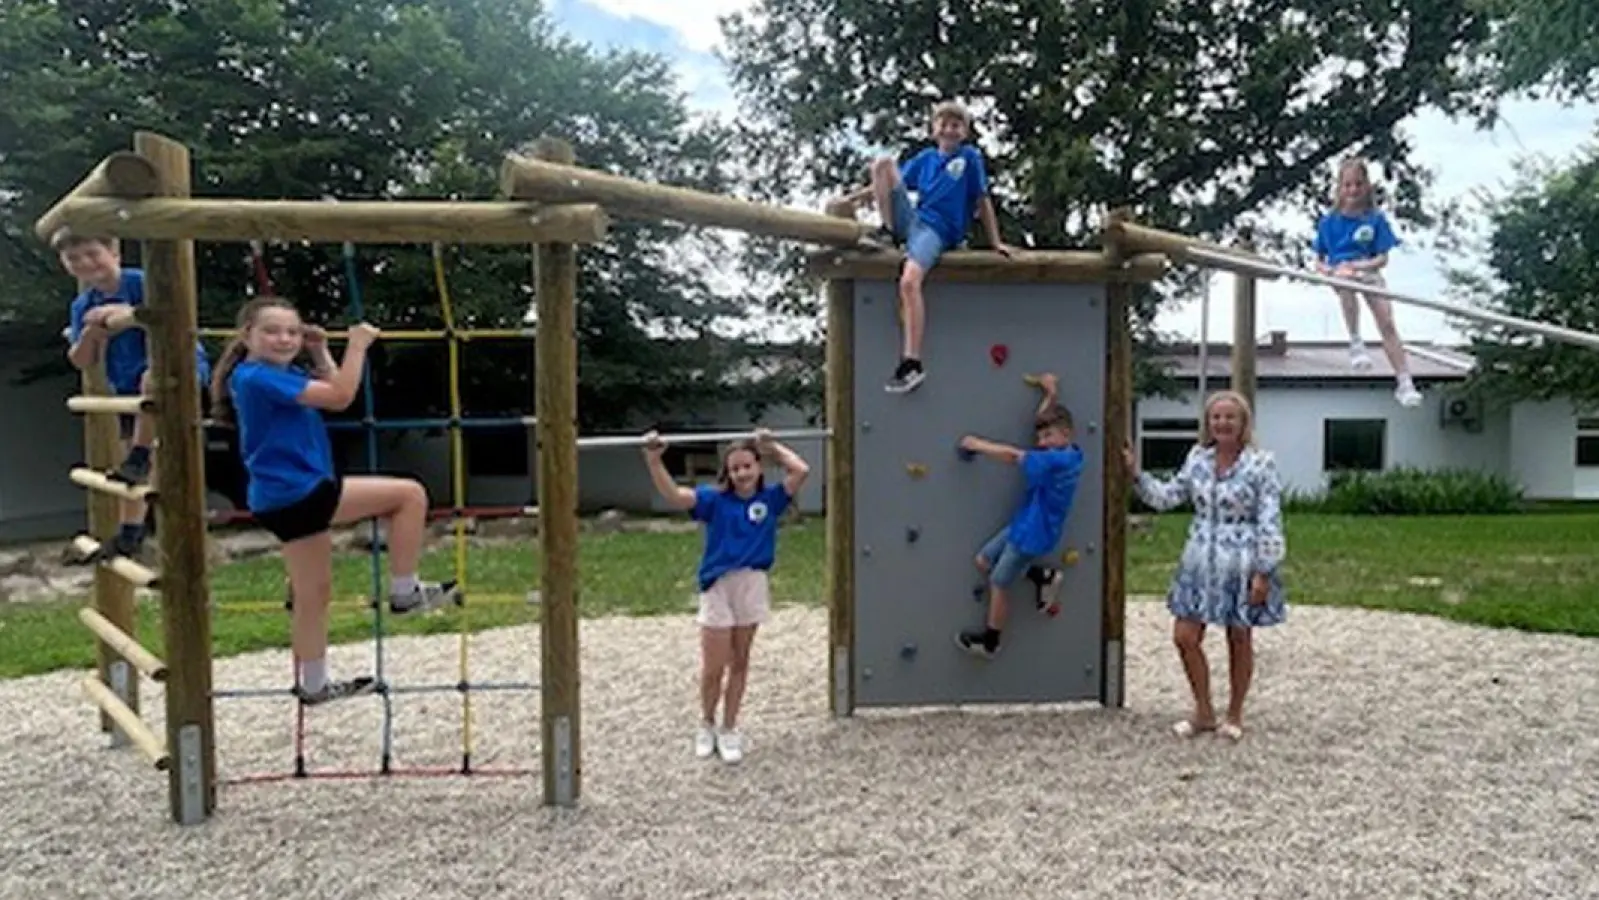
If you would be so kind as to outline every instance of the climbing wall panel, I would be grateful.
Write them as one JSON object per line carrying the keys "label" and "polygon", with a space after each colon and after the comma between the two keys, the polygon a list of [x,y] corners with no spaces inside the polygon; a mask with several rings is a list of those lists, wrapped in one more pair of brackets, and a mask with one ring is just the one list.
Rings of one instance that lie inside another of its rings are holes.
{"label": "climbing wall panel", "polygon": [[[929,378],[910,395],[885,392],[900,346],[895,285],[868,281],[855,286],[855,696],[857,707],[1060,702],[1098,699],[1101,658],[1102,438],[1105,343],[1103,285],[1001,285],[930,283],[926,289],[928,320],[923,350]],[[1063,574],[1060,614],[1052,619],[1034,609],[1035,588],[1023,578],[1013,585],[1010,619],[1000,655],[990,661],[969,656],[954,644],[960,629],[981,626],[986,608],[973,591],[986,584],[972,562],[982,544],[1008,521],[1023,493],[1019,468],[985,458],[962,462],[955,449],[967,432],[1026,448],[1032,441],[1032,418],[1042,394],[1022,380],[1025,374],[1054,371],[1061,380],[1060,401],[1073,413],[1077,442],[1085,454],[1085,467],[1055,562]]]}

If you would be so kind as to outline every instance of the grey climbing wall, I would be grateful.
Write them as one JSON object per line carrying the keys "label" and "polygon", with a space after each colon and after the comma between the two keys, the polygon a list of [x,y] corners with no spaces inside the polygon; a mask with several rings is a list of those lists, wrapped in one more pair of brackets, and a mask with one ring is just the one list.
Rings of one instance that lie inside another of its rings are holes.
{"label": "grey climbing wall", "polygon": [[[923,350],[929,378],[911,394],[889,394],[883,388],[899,355],[895,285],[883,281],[856,284],[855,382],[856,570],[855,685],[857,707],[1060,702],[1098,699],[1101,658],[1102,435],[1105,334],[1103,285],[930,283],[926,289],[928,320]],[[1074,416],[1077,442],[1085,452],[1085,468],[1056,558],[1075,549],[1076,564],[1063,565],[1062,611],[1052,619],[1034,609],[1035,588],[1023,577],[1014,587],[1002,652],[993,661],[974,658],[954,645],[958,630],[981,625],[986,608],[972,592],[985,582],[972,562],[982,543],[1007,521],[1023,492],[1019,468],[983,457],[961,462],[956,453],[957,440],[967,432],[1024,447],[1031,445],[1031,420],[1041,393],[1023,382],[1023,374],[1052,371],[1061,378],[1061,401]],[[990,350],[1005,347],[1005,359],[998,365]],[[917,479],[907,469],[925,465],[925,475]]]}

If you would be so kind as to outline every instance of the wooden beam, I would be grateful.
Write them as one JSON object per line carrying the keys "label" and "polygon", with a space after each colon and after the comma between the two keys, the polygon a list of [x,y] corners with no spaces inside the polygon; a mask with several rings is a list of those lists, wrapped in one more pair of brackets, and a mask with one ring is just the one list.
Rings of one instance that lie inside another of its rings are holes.
{"label": "wooden beam", "polygon": [[70,411],[78,413],[107,414],[119,414],[132,415],[153,410],[154,404],[152,400],[139,396],[117,396],[113,397],[80,395],[68,398],[67,405]]}
{"label": "wooden beam", "polygon": [[[1257,280],[1253,275],[1235,273],[1233,338],[1232,336],[1230,388],[1247,398],[1253,417],[1257,412],[1255,404],[1257,382],[1257,349],[1256,344]],[[1241,241],[1242,252],[1253,255],[1253,242],[1251,236],[1244,234]]]}
{"label": "wooden beam", "polygon": [[159,771],[167,771],[171,769],[169,756],[154,732],[112,691],[94,676],[84,676],[81,686],[87,696],[102,712],[113,720],[116,725],[154,766]]}
{"label": "wooden beam", "polygon": [[1106,287],[1106,354],[1104,364],[1104,424],[1101,457],[1104,461],[1102,585],[1102,647],[1100,701],[1105,707],[1120,708],[1125,704],[1125,664],[1126,552],[1130,477],[1122,453],[1132,434],[1132,372],[1130,324],[1130,285],[1112,284]]}
{"label": "wooden beam", "polygon": [[[136,623],[134,585],[106,567],[96,566],[94,570],[94,608],[111,623],[125,632],[132,632]],[[122,452],[117,421],[107,416],[91,416],[83,422],[85,457],[89,468],[84,471],[103,479],[102,473],[118,466]],[[89,536],[106,545],[115,539],[122,518],[119,498],[111,493],[91,490],[86,499]],[[104,641],[96,641],[99,676],[102,684],[118,684],[123,690],[123,702],[137,719],[140,708],[140,688],[138,678],[116,679],[112,668],[122,661],[119,653]],[[84,394],[104,397],[112,392],[100,361],[81,373],[81,389]],[[113,718],[101,710],[101,732],[118,735]]]}
{"label": "wooden beam", "polygon": [[[68,472],[71,481],[95,493],[107,495],[117,499],[135,502],[154,502],[157,498],[157,490],[147,485],[143,485],[135,487],[109,477],[103,472],[87,467],[77,467]],[[108,470],[117,466],[117,453],[120,453],[120,444],[113,454],[111,462],[107,466]]]}
{"label": "wooden beam", "polygon": [[[955,251],[945,254],[929,275],[929,281],[977,283],[1054,283],[1063,284],[1116,282],[1147,283],[1159,280],[1168,271],[1165,258],[1158,255],[1141,255],[1119,263],[1111,262],[1103,253],[1091,251],[1019,251],[1010,259],[988,251]],[[843,251],[816,252],[809,258],[808,271],[812,276],[832,280],[896,280],[904,256],[901,252]]]}
{"label": "wooden beam", "polygon": [[[159,580],[157,573],[134,560],[119,556],[115,556],[101,562],[102,566],[133,586],[141,588],[153,588],[158,586]],[[87,535],[79,535],[73,539],[73,548],[86,559],[94,558],[99,552],[103,544]]]}
{"label": "wooden beam", "polygon": [[1118,245],[1124,253],[1159,253],[1167,255],[1175,262],[1194,262],[1185,252],[1193,247],[1234,257],[1249,262],[1267,262],[1264,258],[1252,253],[1181,234],[1161,230],[1137,224],[1125,218],[1112,217],[1107,219],[1103,229],[1104,238]]}
{"label": "wooden beam", "polygon": [[[535,293],[537,308],[534,381],[538,468],[538,504],[540,509],[542,753],[545,805],[573,806],[581,795],[581,736],[578,543],[577,324],[576,312],[577,268],[574,246],[563,243],[542,243],[535,248]],[[571,146],[548,138],[540,142],[541,157],[568,164],[574,159]]]}
{"label": "wooden beam", "polygon": [[[141,199],[155,196],[158,191],[158,181],[155,170],[148,160],[131,151],[118,151],[100,162],[87,176],[36,221],[35,234],[43,243],[52,243],[57,231],[68,224],[64,213],[65,207],[75,202],[96,197],[117,197],[125,199]],[[73,233],[96,237],[110,237],[111,233],[72,228]]]}
{"label": "wooden beam", "polygon": [[389,244],[430,243],[520,244],[551,241],[594,244],[605,239],[609,220],[604,210],[594,205],[539,207],[527,203],[428,201],[368,201],[236,200],[160,198],[147,200],[83,199],[63,203],[62,217],[76,231],[150,240],[250,241]]}
{"label": "wooden beam", "polygon": [[[206,515],[199,389],[195,360],[198,291],[193,241],[149,241],[143,248],[148,318],[149,373],[157,405],[155,434],[159,450],[156,469],[158,529],[163,571],[161,601],[165,653],[169,673],[166,690],[166,743],[173,757],[169,778],[169,803],[171,819],[180,824],[197,824],[213,815],[216,803],[216,755],[212,679],[212,642],[206,544]],[[156,134],[141,131],[135,137],[135,148],[154,165],[160,177],[163,197],[187,197],[190,192],[190,154],[185,146]]]}
{"label": "wooden beam", "polygon": [[126,632],[92,609],[84,608],[79,610],[79,619],[99,638],[118,652],[120,656],[153,681],[161,682],[167,678],[167,667],[161,660],[151,653]]}
{"label": "wooden beam", "polygon": [[670,220],[688,224],[738,230],[758,235],[831,245],[859,244],[869,229],[865,224],[806,210],[774,206],[687,188],[661,185],[575,166],[508,153],[501,171],[502,192],[512,199],[541,201],[547,203],[599,203],[620,217],[653,221]]}
{"label": "wooden beam", "polygon": [[[825,449],[826,581],[829,615],[829,704],[834,717],[849,717],[855,710],[855,521],[855,470],[854,336],[855,330],[854,281],[837,277],[827,283],[825,418],[832,435]],[[847,205],[829,211],[847,216]]]}

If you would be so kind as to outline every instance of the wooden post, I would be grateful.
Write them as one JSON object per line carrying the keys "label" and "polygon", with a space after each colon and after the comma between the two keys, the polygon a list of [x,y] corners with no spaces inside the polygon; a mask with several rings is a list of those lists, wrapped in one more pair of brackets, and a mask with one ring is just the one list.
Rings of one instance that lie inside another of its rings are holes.
{"label": "wooden post", "polygon": [[[578,538],[577,358],[576,319],[577,266],[573,245],[554,243],[535,246],[536,335],[534,384],[538,443],[538,507],[540,511],[542,642],[542,752],[545,805],[573,806],[581,795],[581,741]],[[536,151],[540,158],[568,165],[574,160],[571,145],[555,139],[540,139]]]}
{"label": "wooden post", "polygon": [[[1231,355],[1231,389],[1243,395],[1249,404],[1254,421],[1258,421],[1258,412],[1255,408],[1257,375],[1256,342],[1256,280],[1254,276],[1235,271],[1234,322]],[[1240,245],[1244,252],[1253,254],[1254,245],[1252,234],[1246,230],[1241,234]],[[1202,405],[1205,398],[1199,398]]]}
{"label": "wooden post", "polygon": [[[855,476],[853,471],[855,430],[854,393],[854,281],[842,276],[827,281],[826,381],[825,420],[832,435],[826,446],[825,496],[826,516],[826,593],[829,611],[829,692],[831,712],[836,719],[853,715],[855,704],[855,658],[853,654],[855,631]],[[837,205],[827,208],[830,215],[852,215],[848,206]]]}
{"label": "wooden post", "polygon": [[[137,611],[133,585],[105,566],[97,565],[94,570],[94,608],[101,616],[126,634],[137,634]],[[116,417],[101,415],[84,416],[85,464],[97,472],[112,472],[120,462],[122,452]],[[115,650],[104,641],[96,641],[100,681],[113,689],[132,713],[139,714],[139,680]],[[97,491],[87,491],[88,534],[102,546],[111,547],[119,527],[121,502],[115,496]],[[82,394],[94,396],[109,396],[111,392],[101,360],[82,373]],[[111,734],[119,746],[130,738],[117,729],[111,716],[102,710],[100,718],[100,731]]]}
{"label": "wooden post", "polygon": [[[153,241],[144,245],[146,288],[145,321],[148,337],[152,391],[156,400],[156,503],[162,564],[162,613],[168,674],[166,689],[170,815],[179,824],[199,824],[214,812],[216,801],[215,740],[213,711],[210,603],[207,573],[206,524],[199,386],[195,362],[197,331],[197,281],[193,241]],[[188,197],[191,183],[189,151],[183,145],[151,132],[138,132],[134,147],[159,173],[162,197]]]}
{"label": "wooden post", "polygon": [[[1106,355],[1104,365],[1104,418],[1101,447],[1104,470],[1102,522],[1102,653],[1100,671],[1100,701],[1104,707],[1121,708],[1125,703],[1125,662],[1126,554],[1130,476],[1122,453],[1132,436],[1132,370],[1130,326],[1131,284],[1111,281],[1105,288]],[[1130,210],[1116,209],[1109,216],[1111,227],[1104,233],[1102,249],[1109,262],[1122,262],[1125,258],[1117,225],[1130,218]]]}

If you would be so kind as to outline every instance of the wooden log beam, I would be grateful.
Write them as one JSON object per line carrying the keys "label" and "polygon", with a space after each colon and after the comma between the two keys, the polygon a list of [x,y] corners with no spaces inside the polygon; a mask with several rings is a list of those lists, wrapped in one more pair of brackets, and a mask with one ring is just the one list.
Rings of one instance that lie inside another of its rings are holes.
{"label": "wooden log beam", "polygon": [[[578,537],[579,477],[577,389],[578,365],[576,296],[578,271],[574,246],[562,242],[536,245],[534,270],[538,328],[535,340],[534,379],[538,474],[539,536],[541,552],[541,732],[544,803],[550,806],[574,806],[582,793],[581,736]],[[574,157],[571,146],[548,138],[540,142],[539,152],[546,158],[569,164]]]}
{"label": "wooden log beam", "polygon": [[[929,275],[929,281],[980,283],[1147,283],[1159,280],[1168,270],[1164,256],[1149,254],[1136,256],[1123,261],[1113,261],[1101,252],[1061,250],[1018,251],[1010,259],[988,251],[955,251],[945,254]],[[896,280],[904,256],[901,252],[843,251],[823,251],[811,255],[807,269],[812,276],[829,280]]]}
{"label": "wooden log beam", "polygon": [[733,229],[758,235],[823,244],[847,246],[860,243],[870,228],[857,220],[832,217],[808,210],[781,207],[680,187],[661,185],[575,166],[508,153],[501,171],[501,185],[504,195],[518,200],[536,200],[548,203],[599,203],[620,217],[653,221],[666,220],[709,227]]}
{"label": "wooden log beam", "polygon": [[147,240],[180,240],[395,244],[432,243],[522,244],[549,241],[591,244],[604,240],[610,222],[604,210],[594,205],[539,207],[531,204],[482,201],[366,201],[240,200],[159,198],[146,200],[80,199],[64,202],[61,215],[73,230]]}
{"label": "wooden log beam", "polygon": [[[1233,337],[1232,341],[1230,387],[1244,397],[1250,406],[1258,434],[1258,409],[1256,405],[1257,371],[1256,323],[1257,319],[1257,282],[1255,276],[1235,275]],[[1251,252],[1253,248],[1252,237],[1246,234],[1242,241],[1243,252]]]}
{"label": "wooden log beam", "polygon": [[135,487],[109,477],[102,472],[85,467],[76,467],[70,471],[69,476],[73,482],[94,492],[104,494],[123,500],[146,502],[154,502],[157,498],[156,491],[147,484]]}
{"label": "wooden log beam", "polygon": [[148,726],[102,682],[96,676],[90,675],[82,679],[81,686],[88,698],[128,736],[129,740],[154,766],[159,771],[167,771],[170,767],[170,758],[160,740]]}
{"label": "wooden log beam", "polygon": [[167,668],[164,662],[151,653],[128,634],[91,608],[79,609],[79,618],[98,638],[114,649],[128,662],[146,676],[157,682],[165,681],[167,674]]}
{"label": "wooden log beam", "polygon": [[[136,621],[136,608],[133,584],[106,567],[97,565],[94,570],[94,607],[109,621],[126,631],[132,631]],[[90,472],[97,475],[116,466],[122,453],[117,422],[108,416],[91,416],[83,422],[86,461]],[[98,542],[109,542],[116,536],[121,520],[121,505],[119,498],[109,493],[91,491],[86,500],[89,535]],[[101,641],[96,644],[99,675],[103,684],[120,684],[126,705],[137,718],[140,709],[139,682],[137,678],[120,678],[115,670],[120,664],[120,658],[113,648]],[[104,396],[111,393],[103,365],[98,363],[83,371],[80,380],[82,393],[92,396]],[[122,739],[111,716],[101,712],[101,732],[113,735],[113,745]]]}
{"label": "wooden log beam", "polygon": [[[158,587],[160,578],[156,572],[127,557],[115,556],[105,560],[101,564],[129,584],[135,587],[151,589]],[[74,538],[72,544],[74,549],[84,560],[96,559],[103,544],[88,535],[79,535]]]}
{"label": "wooden log beam", "polygon": [[137,396],[117,396],[113,397],[80,395],[68,398],[67,405],[69,410],[76,413],[97,414],[136,414],[153,410],[154,402],[148,398]]}
{"label": "wooden log beam", "polygon": [[1264,258],[1252,253],[1225,246],[1201,239],[1137,224],[1122,215],[1108,218],[1102,230],[1102,239],[1115,244],[1125,253],[1161,253],[1176,261],[1191,263],[1197,261],[1186,252],[1195,248],[1236,257],[1247,262],[1266,262]]}
{"label": "wooden log beam", "polygon": [[[158,181],[155,170],[148,160],[131,151],[118,151],[100,162],[87,176],[36,221],[35,234],[42,242],[51,243],[58,230],[68,226],[64,209],[74,202],[97,197],[116,197],[126,199],[141,199],[155,196],[158,191]],[[97,232],[80,228],[71,228],[74,233],[99,237],[111,236],[109,232]]]}
{"label": "wooden log beam", "polygon": [[1104,467],[1104,481],[1102,517],[1103,539],[1102,568],[1100,702],[1107,708],[1120,708],[1125,705],[1125,659],[1126,561],[1130,476],[1122,450],[1132,437],[1133,380],[1130,324],[1131,286],[1113,283],[1106,288],[1106,354],[1104,360],[1104,424],[1100,454]]}
{"label": "wooden log beam", "polygon": [[[825,582],[829,614],[829,705],[834,718],[851,717],[855,710],[855,624],[856,618],[855,565],[855,374],[854,367],[855,301],[853,280],[838,278],[827,281],[825,415],[832,435],[825,448],[826,573]],[[829,212],[846,216],[848,207],[836,206]]]}
{"label": "wooden log beam", "polygon": [[[193,241],[150,241],[142,248],[147,288],[149,375],[157,405],[154,434],[160,451],[155,477],[161,500],[157,509],[162,571],[161,609],[164,651],[169,671],[166,689],[166,743],[174,758],[168,782],[169,814],[176,824],[193,825],[208,819],[216,807],[216,754],[212,674],[212,641],[207,563],[204,451],[200,422],[200,388],[194,355],[198,314],[198,287]],[[163,197],[187,197],[191,189],[191,159],[186,146],[153,133],[141,132],[135,135],[135,148],[157,168]]]}

